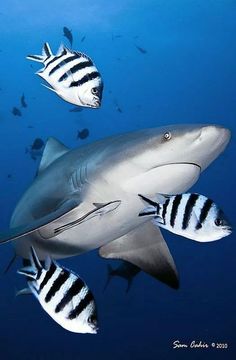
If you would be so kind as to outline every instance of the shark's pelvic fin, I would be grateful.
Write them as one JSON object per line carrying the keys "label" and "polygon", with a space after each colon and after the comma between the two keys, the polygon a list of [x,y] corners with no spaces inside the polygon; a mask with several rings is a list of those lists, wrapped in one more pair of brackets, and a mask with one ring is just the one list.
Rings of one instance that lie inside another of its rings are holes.
{"label": "shark's pelvic fin", "polygon": [[157,279],[173,288],[178,289],[179,285],[178,275],[174,261],[170,253],[166,243],[159,229],[150,222],[147,222],[124,236],[109,243],[100,248],[99,251],[100,256],[111,259],[120,259],[125,260],[137,266],[142,270],[151,275]]}
{"label": "shark's pelvic fin", "polygon": [[50,137],[47,142],[45,146],[41,161],[39,166],[38,173],[39,174],[45,169],[52,163],[57,159],[69,151],[69,148],[68,148],[63,144],[54,138],[52,137]]}

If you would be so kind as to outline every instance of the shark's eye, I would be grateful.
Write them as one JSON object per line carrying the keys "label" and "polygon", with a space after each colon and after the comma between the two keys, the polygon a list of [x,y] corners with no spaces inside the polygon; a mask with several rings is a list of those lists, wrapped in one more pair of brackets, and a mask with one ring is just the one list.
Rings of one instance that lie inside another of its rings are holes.
{"label": "shark's eye", "polygon": [[171,133],[169,132],[165,132],[164,136],[164,140],[170,140],[171,138]]}
{"label": "shark's eye", "polygon": [[218,226],[222,226],[223,224],[223,220],[219,218],[218,217],[215,221],[215,225]]}
{"label": "shark's eye", "polygon": [[91,89],[91,93],[94,95],[97,95],[98,93],[98,89],[99,88],[95,87]]}

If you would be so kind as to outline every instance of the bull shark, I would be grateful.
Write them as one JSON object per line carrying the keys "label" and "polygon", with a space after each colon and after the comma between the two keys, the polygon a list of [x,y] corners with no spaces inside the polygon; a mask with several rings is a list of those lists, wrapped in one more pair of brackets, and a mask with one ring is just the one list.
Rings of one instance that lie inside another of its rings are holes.
{"label": "bull shark", "polygon": [[214,125],[177,125],[142,130],[114,136],[71,150],[54,138],[49,138],[45,147],[37,175],[18,203],[11,217],[9,232],[0,234],[0,243],[13,242],[16,254],[24,259],[29,259],[30,247],[33,246],[42,261],[49,255],[55,259],[70,257],[98,248],[100,256],[104,258],[125,260],[173,288],[178,288],[179,282],[176,266],[160,230],[147,219],[138,215],[143,208],[143,202],[137,194],[141,193],[150,198],[154,197],[156,193],[167,194],[182,193],[189,189],[198,179],[200,175],[224,150],[230,139],[230,131],[222,126]]}

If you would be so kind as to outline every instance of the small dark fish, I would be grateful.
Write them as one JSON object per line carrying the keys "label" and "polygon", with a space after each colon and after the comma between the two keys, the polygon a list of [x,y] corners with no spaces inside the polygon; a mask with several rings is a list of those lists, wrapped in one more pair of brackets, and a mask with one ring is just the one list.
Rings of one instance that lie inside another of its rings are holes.
{"label": "small dark fish", "polygon": [[44,141],[40,138],[36,138],[33,143],[29,148],[25,148],[25,153],[29,153],[31,157],[33,160],[37,160],[38,157],[42,156],[44,144]]}
{"label": "small dark fish", "polygon": [[81,39],[81,42],[85,42],[84,41],[86,37],[85,34]]}
{"label": "small dark fish", "polygon": [[112,41],[115,39],[121,38],[123,36],[118,34],[116,35],[114,35],[112,32]]}
{"label": "small dark fish", "polygon": [[12,174],[8,174],[7,177],[8,178],[12,178]]}
{"label": "small dark fish", "polygon": [[72,33],[67,27],[63,27],[64,36],[67,38],[70,43],[71,47],[73,42],[73,37]]}
{"label": "small dark fish", "polygon": [[117,111],[118,112],[122,113],[123,112],[121,108],[115,100],[114,102],[115,106]]}
{"label": "small dark fish", "polygon": [[127,290],[126,288],[126,293],[129,291],[132,284],[133,279],[141,270],[140,268],[130,263],[125,261],[121,261],[120,265],[115,269],[113,269],[111,265],[108,265],[108,275],[106,283],[104,287],[104,291],[106,289],[112,278],[112,277],[117,276],[123,278],[128,281]]}
{"label": "small dark fish", "polygon": [[22,116],[22,114],[20,110],[16,107],[13,107],[12,112],[14,116]]}
{"label": "small dark fish", "polygon": [[26,127],[31,129],[35,127],[31,125],[30,125],[29,125]]}
{"label": "small dark fish", "polygon": [[145,49],[140,47],[136,45],[135,45],[137,49],[137,51],[138,49],[140,53],[145,54],[147,53],[147,49],[146,51]]}
{"label": "small dark fish", "polygon": [[24,93],[21,97],[21,106],[24,108],[28,107],[27,106],[26,101],[25,103],[25,98]]}
{"label": "small dark fish", "polygon": [[40,138],[36,138],[31,146],[32,151],[33,150],[37,150],[41,149],[44,145],[44,141]]}
{"label": "small dark fish", "polygon": [[77,135],[77,139],[82,139],[80,140],[86,139],[89,135],[89,130],[86,128],[80,131],[78,131]]}
{"label": "small dark fish", "polygon": [[69,112],[79,112],[83,111],[83,107],[77,106],[69,110]]}

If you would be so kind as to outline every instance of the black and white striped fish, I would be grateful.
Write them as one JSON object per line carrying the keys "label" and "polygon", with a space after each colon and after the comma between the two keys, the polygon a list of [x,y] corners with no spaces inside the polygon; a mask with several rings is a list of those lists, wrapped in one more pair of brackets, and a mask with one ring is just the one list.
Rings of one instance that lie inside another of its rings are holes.
{"label": "black and white striped fish", "polygon": [[69,331],[77,333],[97,333],[97,319],[95,302],[92,293],[82,279],[77,275],[69,270],[68,270],[49,258],[47,260],[44,268],[38,258],[32,246],[30,257],[31,265],[18,270],[18,274],[22,274],[27,277],[28,285],[31,291],[39,301],[44,310],[60,325]]}
{"label": "black and white striped fish", "polygon": [[44,64],[44,68],[35,73],[45,80],[51,87],[45,86],[56,93],[67,102],[80,106],[96,108],[100,107],[102,98],[103,84],[100,74],[91,59],[86,55],[80,52],[73,51],[62,45],[59,48],[57,55],[53,55],[48,43],[45,43],[42,50],[42,55],[28,55],[27,59],[33,60]]}
{"label": "black and white striped fish", "polygon": [[150,205],[141,212],[140,211],[139,216],[152,216],[155,224],[174,233],[199,242],[207,242],[217,240],[229,235],[232,231],[231,227],[225,218],[223,211],[221,211],[213,201],[202,195],[194,193],[187,193],[169,196],[158,195],[158,202],[153,201],[141,195],[139,195],[144,201]]}

